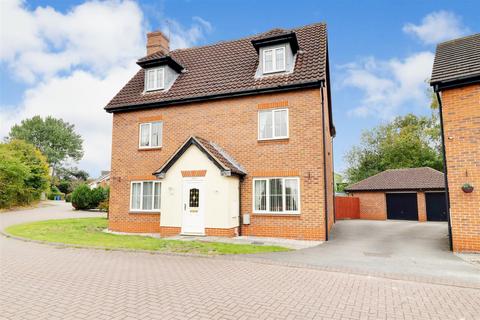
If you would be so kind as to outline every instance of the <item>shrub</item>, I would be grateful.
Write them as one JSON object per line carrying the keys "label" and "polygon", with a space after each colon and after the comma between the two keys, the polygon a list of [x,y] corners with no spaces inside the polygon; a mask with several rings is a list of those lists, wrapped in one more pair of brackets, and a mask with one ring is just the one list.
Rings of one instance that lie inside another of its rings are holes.
{"label": "shrub", "polygon": [[0,208],[27,204],[32,201],[40,199],[41,194],[47,189],[50,179],[46,158],[32,145],[20,140],[13,140],[8,143],[0,143]]}
{"label": "shrub", "polygon": [[[73,192],[71,197],[72,205],[75,209],[80,210],[85,210],[98,208],[102,202],[107,201],[107,211],[108,209],[108,197],[109,193],[108,188],[98,187],[91,190],[86,184],[82,184],[76,188]],[[105,207],[105,203],[101,206]]]}
{"label": "shrub", "polygon": [[101,211],[108,212],[109,210],[109,200],[107,199],[103,201],[99,204],[98,209]]}
{"label": "shrub", "polygon": [[71,202],[72,200],[72,194],[70,193],[68,194],[66,194],[65,199],[66,202]]}
{"label": "shrub", "polygon": [[108,191],[107,189],[100,186],[91,190],[91,195],[90,200],[91,198],[91,202],[90,204],[91,208],[97,208],[100,204],[102,202],[108,199]]}
{"label": "shrub", "polygon": [[90,209],[91,205],[91,191],[89,187],[85,184],[82,184],[75,189],[72,194],[72,206],[77,210],[85,210]]}

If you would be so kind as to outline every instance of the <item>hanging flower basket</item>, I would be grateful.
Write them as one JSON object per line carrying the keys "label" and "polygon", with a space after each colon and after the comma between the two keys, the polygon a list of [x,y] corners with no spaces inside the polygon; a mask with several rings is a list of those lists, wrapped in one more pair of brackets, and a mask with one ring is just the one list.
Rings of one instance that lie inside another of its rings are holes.
{"label": "hanging flower basket", "polygon": [[465,183],[462,187],[462,191],[466,193],[472,193],[474,189],[474,188],[471,184],[467,183]]}

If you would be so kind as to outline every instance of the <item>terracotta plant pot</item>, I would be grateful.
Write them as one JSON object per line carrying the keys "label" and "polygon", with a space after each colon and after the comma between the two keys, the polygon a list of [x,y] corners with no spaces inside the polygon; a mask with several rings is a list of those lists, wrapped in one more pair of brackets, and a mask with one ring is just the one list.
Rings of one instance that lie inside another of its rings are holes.
{"label": "terracotta plant pot", "polygon": [[468,184],[464,184],[462,187],[462,191],[466,193],[472,193],[474,189],[474,187],[472,185]]}

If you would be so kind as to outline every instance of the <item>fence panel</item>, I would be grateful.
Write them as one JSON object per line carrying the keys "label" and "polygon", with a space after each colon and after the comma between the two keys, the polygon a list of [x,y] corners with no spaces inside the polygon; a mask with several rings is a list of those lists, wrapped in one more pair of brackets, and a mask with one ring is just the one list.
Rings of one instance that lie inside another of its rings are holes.
{"label": "fence panel", "polygon": [[335,211],[336,219],[360,219],[360,202],[358,197],[343,197],[335,196]]}

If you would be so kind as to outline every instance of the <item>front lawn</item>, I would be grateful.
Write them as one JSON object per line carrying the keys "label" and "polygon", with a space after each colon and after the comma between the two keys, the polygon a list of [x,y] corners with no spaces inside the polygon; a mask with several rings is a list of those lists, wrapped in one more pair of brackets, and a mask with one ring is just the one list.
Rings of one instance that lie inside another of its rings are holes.
{"label": "front lawn", "polygon": [[284,251],[290,250],[279,246],[267,246],[243,244],[234,244],[215,242],[192,241],[170,240],[150,237],[129,235],[119,235],[106,233],[102,231],[107,228],[107,219],[103,218],[83,218],[77,219],[51,220],[15,225],[7,227],[6,232],[14,236],[35,240],[84,246],[146,250],[165,252],[190,253],[211,255],[214,254],[243,254]]}

